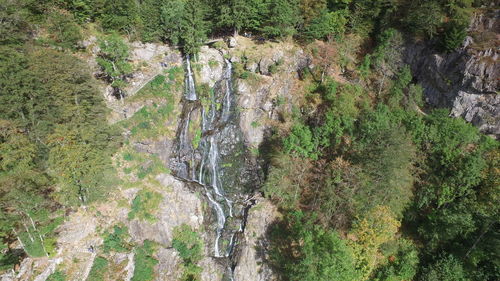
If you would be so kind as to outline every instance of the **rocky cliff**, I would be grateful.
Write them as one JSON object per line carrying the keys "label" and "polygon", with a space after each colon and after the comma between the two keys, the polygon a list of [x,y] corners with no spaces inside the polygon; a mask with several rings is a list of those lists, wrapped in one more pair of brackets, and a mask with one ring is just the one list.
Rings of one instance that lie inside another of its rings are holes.
{"label": "rocky cliff", "polygon": [[424,89],[426,100],[431,106],[451,108],[451,115],[455,117],[462,117],[476,126],[484,133],[500,138],[500,96],[499,92],[500,80],[499,48],[500,44],[500,9],[485,9],[474,15],[468,33],[469,34],[460,49],[451,53],[439,53],[427,42],[412,42],[406,45],[403,52],[404,61],[409,64],[415,77]]}

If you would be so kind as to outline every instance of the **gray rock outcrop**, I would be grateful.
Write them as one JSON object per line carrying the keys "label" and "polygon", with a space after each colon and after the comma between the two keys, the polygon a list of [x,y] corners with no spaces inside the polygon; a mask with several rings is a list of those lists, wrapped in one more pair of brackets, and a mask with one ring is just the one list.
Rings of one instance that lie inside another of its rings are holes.
{"label": "gray rock outcrop", "polygon": [[500,75],[499,53],[500,9],[486,11],[482,14],[477,14],[473,19],[469,31],[470,36],[465,40],[462,48],[454,53],[438,53],[427,43],[413,43],[406,45],[404,53],[404,61],[410,65],[413,73],[423,87],[426,99],[431,106],[451,108],[451,115],[455,117],[462,117],[479,128],[484,133],[500,138],[500,93],[499,95]]}

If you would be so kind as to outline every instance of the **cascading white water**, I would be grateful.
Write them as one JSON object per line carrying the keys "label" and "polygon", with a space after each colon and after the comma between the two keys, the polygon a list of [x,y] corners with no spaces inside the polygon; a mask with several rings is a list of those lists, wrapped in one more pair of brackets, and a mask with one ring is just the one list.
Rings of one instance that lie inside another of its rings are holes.
{"label": "cascading white water", "polygon": [[[219,243],[223,233],[227,217],[233,217],[233,210],[232,202],[226,195],[220,179],[220,171],[219,164],[221,160],[218,144],[220,140],[222,127],[228,121],[231,111],[232,85],[231,86],[232,70],[232,65],[230,61],[226,60],[226,69],[223,76],[225,87],[225,91],[222,102],[222,111],[220,117],[220,121],[216,119],[217,106],[216,96],[212,94],[210,106],[208,110],[202,109],[202,134],[206,136],[201,140],[202,151],[202,155],[196,179],[192,179],[207,187],[212,189],[207,192],[207,196],[213,207],[217,216],[217,222],[216,236],[214,244],[214,257],[229,257],[234,239],[232,236],[227,250],[222,253],[221,252]],[[214,132],[216,121],[220,125],[218,130]]]}
{"label": "cascading white water", "polygon": [[224,74],[225,85],[227,90],[226,91],[224,98],[223,108],[222,113],[222,122],[227,122],[230,114],[231,101],[232,87],[232,65],[230,61],[226,59],[225,60],[226,66],[226,70]]}
{"label": "cascading white water", "polygon": [[[195,92],[195,85],[189,56],[186,56],[185,99],[183,118],[178,130],[178,144],[179,152],[172,162],[176,175],[187,180],[196,182],[203,186],[208,201],[216,217],[215,234],[213,249],[213,256],[219,258],[231,258],[238,239],[237,233],[243,231],[243,220],[239,217],[229,220],[233,215],[233,204],[237,211],[237,216],[242,215],[244,211],[230,199],[224,187],[228,183],[227,172],[232,170],[226,168],[224,164],[230,154],[234,152],[235,146],[230,136],[234,136],[237,131],[237,125],[233,124],[233,117],[237,118],[232,107],[234,102],[232,80],[232,65],[229,60],[225,60],[225,69],[221,80],[216,83],[215,91],[211,91],[208,104],[206,99],[201,99],[200,103],[190,102],[198,99]],[[196,114],[201,112],[201,137],[198,147],[193,147],[189,129],[192,115]],[[232,280],[232,272],[230,267],[227,272]],[[236,227],[239,222],[241,227]]]}
{"label": "cascading white water", "polygon": [[197,97],[195,87],[194,79],[190,61],[190,56],[186,54],[186,67],[187,73],[185,78],[185,82],[186,92],[185,90],[187,100],[193,101],[197,100]]}

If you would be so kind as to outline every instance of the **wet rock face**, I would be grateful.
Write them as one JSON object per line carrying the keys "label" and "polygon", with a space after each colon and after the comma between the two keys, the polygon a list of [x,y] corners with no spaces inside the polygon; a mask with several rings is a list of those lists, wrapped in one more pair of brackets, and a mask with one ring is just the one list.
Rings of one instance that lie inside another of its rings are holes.
{"label": "wet rock face", "polygon": [[240,258],[234,272],[234,280],[257,281],[264,281],[277,280],[276,276],[266,262],[268,258],[267,254],[270,241],[267,234],[269,226],[278,219],[278,212],[275,206],[266,199],[258,196],[256,204],[249,212],[247,223],[247,227],[245,230],[245,236],[241,242],[244,246],[241,247]]}
{"label": "wet rock face", "polygon": [[[462,117],[476,126],[484,133],[500,138],[500,96],[498,92],[500,84],[500,71],[498,42],[500,26],[500,10],[494,10],[476,16],[472,21],[469,32],[473,36],[466,39],[462,48],[455,52],[447,54],[438,53],[425,43],[418,43],[408,44],[404,51],[404,61],[410,65],[414,75],[423,87],[426,99],[431,106],[451,108],[451,116]],[[484,39],[479,35],[486,32],[491,35],[489,39]]]}

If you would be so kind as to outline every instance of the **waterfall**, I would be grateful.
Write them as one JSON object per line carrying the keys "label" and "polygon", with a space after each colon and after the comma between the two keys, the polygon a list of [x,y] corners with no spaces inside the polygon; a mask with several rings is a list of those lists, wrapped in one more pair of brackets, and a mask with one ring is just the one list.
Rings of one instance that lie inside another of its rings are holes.
{"label": "waterfall", "polygon": [[192,101],[198,100],[197,99],[194,80],[194,79],[190,61],[190,56],[186,54],[186,67],[185,88],[185,96],[187,100]]}
{"label": "waterfall", "polygon": [[[222,78],[225,85],[225,91],[222,102],[222,111],[220,114],[220,119],[216,118],[218,113],[216,96],[215,94],[210,97],[210,105],[208,110],[202,109],[202,135],[205,136],[200,143],[201,148],[201,161],[198,169],[197,178],[192,179],[203,185],[207,188],[207,196],[214,209],[217,216],[217,222],[216,236],[214,244],[214,257],[228,257],[234,239],[231,239],[228,247],[229,249],[222,253],[219,245],[225,226],[226,218],[233,216],[233,209],[232,202],[226,195],[220,177],[220,167],[221,157],[218,145],[224,125],[228,120],[231,112],[232,84],[231,86],[232,72],[232,65],[230,61],[226,60],[226,68]],[[218,130],[214,129],[218,124]]]}
{"label": "waterfall", "polygon": [[[248,203],[243,199],[243,195],[236,192],[242,190],[243,186],[239,177],[243,177],[242,172],[246,164],[245,159],[246,148],[242,142],[242,137],[239,127],[239,117],[234,109],[235,100],[232,82],[232,75],[233,67],[231,62],[225,58],[225,67],[221,78],[215,85],[209,96],[200,98],[198,102],[191,102],[198,99],[195,92],[195,86],[189,56],[186,56],[185,97],[182,118],[177,131],[177,151],[169,163],[173,173],[187,182],[194,183],[201,187],[214,214],[213,257],[226,259],[229,264],[233,263],[227,270],[228,278],[233,281],[232,270],[234,264],[233,255],[239,239],[239,233],[243,233]],[[192,144],[192,134],[189,129],[190,125],[194,120],[200,120],[201,138],[196,149]],[[231,167],[234,162],[237,167]]]}

